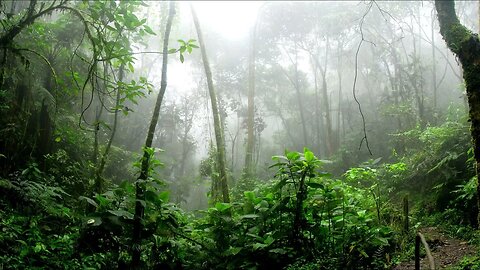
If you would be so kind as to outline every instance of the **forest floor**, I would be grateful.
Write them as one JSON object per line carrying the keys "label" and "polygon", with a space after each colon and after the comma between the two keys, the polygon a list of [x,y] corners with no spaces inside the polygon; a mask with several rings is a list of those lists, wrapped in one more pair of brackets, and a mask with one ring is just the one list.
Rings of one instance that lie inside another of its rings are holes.
{"label": "forest floor", "polygon": [[[432,255],[434,259],[436,269],[447,269],[454,266],[461,261],[463,257],[475,254],[476,251],[474,247],[469,245],[467,241],[462,240],[449,237],[444,234],[436,227],[427,227],[419,230],[424,236],[432,252]],[[404,262],[394,267],[394,270],[406,270],[415,269],[415,262],[413,259],[412,261]],[[430,269],[428,260],[425,255],[425,257],[421,259],[420,269]]]}

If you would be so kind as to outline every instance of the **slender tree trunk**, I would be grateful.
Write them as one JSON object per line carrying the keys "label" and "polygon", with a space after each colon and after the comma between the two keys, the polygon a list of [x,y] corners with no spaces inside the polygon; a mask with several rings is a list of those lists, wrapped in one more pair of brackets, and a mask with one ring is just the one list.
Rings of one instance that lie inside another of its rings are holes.
{"label": "slender tree trunk", "polygon": [[[193,122],[194,112],[193,112],[189,115],[185,114],[185,118],[184,120],[186,124],[184,128],[183,136],[182,141],[182,154],[180,170],[180,175],[182,178],[185,174],[185,168],[187,157],[191,149],[187,144],[188,135],[191,129]],[[185,113],[190,109],[191,109],[195,110],[196,106],[193,107],[195,108],[189,108],[188,104],[185,104],[184,109]],[[186,99],[185,102],[187,102]]]}
{"label": "slender tree trunk", "polygon": [[230,201],[229,196],[226,168],[225,147],[225,143],[218,106],[216,94],[213,83],[212,74],[209,63],[202,34],[197,15],[192,5],[190,5],[195,26],[197,33],[205,71],[207,79],[207,84],[211,101],[214,124],[214,128],[217,150],[217,166],[219,174],[219,178],[214,177],[213,179],[214,183],[212,193],[213,201],[219,201],[221,194],[223,202],[227,203]]}
{"label": "slender tree trunk", "polygon": [[339,89],[338,90],[338,103],[337,110],[338,108],[337,115],[337,128],[338,132],[337,136],[338,140],[337,144],[338,148],[340,146],[342,142],[341,129],[341,122],[340,120],[342,116],[343,118],[342,111],[342,65],[341,58],[340,56],[343,49],[343,43],[340,43],[338,47],[338,64],[337,68],[338,84]]}
{"label": "slender tree trunk", "polygon": [[[97,106],[96,109],[95,116],[94,135],[94,142],[92,155],[91,160],[93,164],[96,164],[98,160],[98,149],[99,147],[98,136],[100,129],[100,119],[103,109],[101,106]],[[92,171],[92,175],[93,177],[93,173]]]}
{"label": "slender tree trunk", "polygon": [[321,132],[320,125],[320,121],[322,118],[320,111],[318,88],[317,68],[316,68],[314,56],[310,54],[314,78],[314,88],[315,108],[315,133],[316,143],[315,145],[317,150],[319,154],[321,153],[320,148],[321,150],[321,141],[320,136]]}
{"label": "slender tree trunk", "polygon": [[332,125],[331,121],[330,108],[326,77],[327,69],[327,63],[329,52],[329,40],[327,36],[325,52],[325,60],[324,67],[321,66],[317,58],[315,58],[317,63],[317,67],[320,71],[322,78],[322,89],[321,87],[322,92],[323,102],[322,106],[324,110],[325,114],[326,134],[326,140],[327,156],[333,155],[332,134]]}
{"label": "slender tree trunk", "polygon": [[[113,141],[115,136],[118,120],[118,116],[121,92],[119,87],[116,94],[114,117],[112,128],[109,140],[106,146],[103,154],[101,158],[100,163],[96,172],[95,188],[95,192],[101,193],[104,185],[102,176],[106,163],[107,158]],[[119,71],[119,81],[123,81],[124,77],[124,65],[121,65]]]}
{"label": "slender tree trunk", "polygon": [[245,167],[244,172],[246,177],[252,177],[254,173],[253,162],[253,154],[255,141],[254,126],[254,122],[255,106],[254,102],[255,88],[255,61],[256,39],[256,23],[255,23],[252,30],[251,45],[249,57],[249,71],[248,94],[248,103],[247,134],[247,141],[245,161]]}
{"label": "slender tree trunk", "polygon": [[[455,4],[453,0],[436,0],[435,4],[440,27],[440,31],[449,48],[456,54],[462,65],[463,71],[463,76],[465,81],[469,110],[469,116],[471,123],[471,131],[474,153],[476,164],[477,182],[480,177],[480,109],[480,42],[478,36],[461,24],[455,12]],[[478,211],[480,208],[480,184],[477,184],[477,191]],[[478,222],[480,225],[480,211],[478,214]]]}
{"label": "slender tree trunk", "polygon": [[435,20],[434,16],[435,12],[435,9],[433,9],[432,12],[431,32],[432,58],[433,63],[432,64],[432,78],[433,98],[433,108],[434,112],[436,111],[437,107],[437,88],[436,67],[436,58],[435,41],[434,28],[435,24]]}
{"label": "slender tree trunk", "polygon": [[306,123],[304,109],[303,101],[302,100],[302,96],[300,92],[299,78],[298,69],[298,57],[297,44],[295,41],[295,58],[294,69],[295,75],[294,82],[294,87],[296,91],[297,100],[299,108],[300,115],[302,128],[303,138],[303,147],[309,146],[308,145]]}
{"label": "slender tree trunk", "polygon": [[161,85],[159,94],[157,98],[154,110],[146,138],[145,147],[142,160],[140,176],[139,177],[135,184],[136,188],[136,197],[132,241],[132,256],[131,269],[141,269],[141,250],[142,232],[143,228],[142,221],[144,214],[144,208],[143,204],[145,197],[145,182],[148,177],[150,156],[146,148],[151,148],[156,127],[158,121],[160,108],[167,85],[167,75],[168,53],[168,44],[173,18],[175,14],[175,2],[171,1],[169,5],[169,13],[164,36],[163,45],[162,66]]}

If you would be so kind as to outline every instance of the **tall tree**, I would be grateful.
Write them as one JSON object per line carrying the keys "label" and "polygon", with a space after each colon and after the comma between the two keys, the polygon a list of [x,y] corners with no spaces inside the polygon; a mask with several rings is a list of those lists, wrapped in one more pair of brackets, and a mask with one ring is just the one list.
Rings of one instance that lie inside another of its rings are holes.
{"label": "tall tree", "polygon": [[256,34],[256,30],[257,22],[255,22],[252,31],[251,40],[251,44],[249,58],[248,97],[247,122],[247,140],[245,162],[245,177],[250,177],[254,174],[253,161],[253,155],[255,142],[254,131],[254,127],[255,105],[254,101],[255,91],[255,56]]}
{"label": "tall tree", "polygon": [[225,141],[223,133],[223,126],[221,122],[217,99],[212,77],[212,74],[206,53],[205,44],[199,23],[197,15],[192,5],[190,5],[200,47],[202,58],[207,79],[207,85],[211,102],[214,124],[214,129],[217,151],[217,168],[219,173],[219,177],[214,177],[212,180],[214,181],[212,191],[212,195],[213,201],[218,201],[220,198],[220,191],[224,203],[228,203],[230,201],[229,196],[226,168],[225,147]]}
{"label": "tall tree", "polygon": [[144,206],[142,203],[145,199],[145,182],[148,178],[149,166],[151,155],[148,150],[148,149],[152,147],[152,143],[159,116],[160,109],[167,85],[168,45],[173,19],[175,12],[175,2],[171,1],[169,7],[169,13],[167,21],[163,43],[163,47],[161,83],[160,91],[158,95],[145,142],[140,175],[135,183],[136,187],[136,198],[134,218],[134,224],[132,240],[133,243],[131,269],[137,269],[141,268],[141,248],[142,232],[143,228],[142,221],[144,214]]}
{"label": "tall tree", "polygon": [[[460,61],[463,69],[463,77],[465,81],[467,97],[469,108],[469,116],[471,123],[471,133],[476,164],[477,182],[480,177],[480,41],[478,36],[461,24],[455,12],[455,4],[453,0],[436,0],[435,5],[440,27],[440,32],[446,42],[448,47],[454,52]],[[477,184],[477,192],[478,208],[480,209],[480,184]],[[478,216],[478,220],[480,224],[480,210]]]}

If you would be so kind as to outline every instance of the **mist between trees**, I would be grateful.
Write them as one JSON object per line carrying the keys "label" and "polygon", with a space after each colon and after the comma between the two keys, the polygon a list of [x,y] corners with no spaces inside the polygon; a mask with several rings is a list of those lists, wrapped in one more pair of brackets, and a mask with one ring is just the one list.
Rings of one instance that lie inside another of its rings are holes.
{"label": "mist between trees", "polygon": [[[0,1],[0,113],[0,181],[2,239],[11,245],[0,253],[0,267],[61,267],[69,264],[60,257],[47,261],[54,252],[71,259],[71,269],[86,267],[130,269],[253,269],[320,267],[314,269],[390,269],[408,258],[415,232],[409,223],[420,228],[440,220],[451,225],[448,220],[474,234],[478,221],[476,166],[480,160],[479,40],[480,10],[478,1],[363,1],[261,2],[43,1]],[[59,227],[55,240],[45,240]],[[410,213],[403,211],[410,200]]]}

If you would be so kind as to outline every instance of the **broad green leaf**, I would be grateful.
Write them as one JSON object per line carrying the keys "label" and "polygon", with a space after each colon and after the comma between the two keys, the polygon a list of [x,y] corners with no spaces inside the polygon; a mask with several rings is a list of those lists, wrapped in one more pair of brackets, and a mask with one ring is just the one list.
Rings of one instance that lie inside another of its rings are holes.
{"label": "broad green leaf", "polygon": [[158,198],[158,197],[157,193],[151,190],[147,190],[146,192],[145,190],[145,197],[146,201],[152,202],[153,203],[157,202]]}
{"label": "broad green leaf", "polygon": [[156,34],[148,25],[144,25],[144,28],[145,32],[146,32],[152,35],[156,35]]}
{"label": "broad green leaf", "polygon": [[15,240],[25,246],[29,246],[28,245],[25,241],[21,240]]}
{"label": "broad green leaf", "polygon": [[285,154],[287,155],[286,156],[288,160],[293,161],[298,160],[300,158],[300,154],[297,152],[289,152]]}
{"label": "broad green leaf", "polygon": [[323,189],[326,187],[323,184],[314,182],[310,182],[306,184],[308,185],[307,186],[311,187],[312,188],[318,189],[319,188]]}
{"label": "broad green leaf", "polygon": [[270,252],[280,254],[285,254],[288,252],[284,249],[280,248],[276,248],[268,251]]}
{"label": "broad green leaf", "polygon": [[242,249],[241,247],[230,247],[229,249],[225,251],[225,254],[228,255],[235,255],[239,253]]}
{"label": "broad green leaf", "polygon": [[98,205],[95,201],[90,198],[82,196],[79,196],[79,200],[85,200],[90,204],[96,207],[98,207]]}
{"label": "broad green leaf", "polygon": [[169,193],[170,195],[169,191],[164,191],[162,192],[161,192],[158,194],[158,198],[163,202],[165,203],[169,201]]}
{"label": "broad green leaf", "polygon": [[244,195],[248,200],[253,201],[254,201],[255,197],[256,197],[254,192],[252,191],[246,191],[245,190]]}
{"label": "broad green leaf", "polygon": [[267,247],[268,246],[262,243],[256,243],[254,244],[253,245],[253,250],[256,250]]}
{"label": "broad green leaf", "polygon": [[309,162],[313,161],[315,157],[313,153],[313,152],[306,150],[304,153],[305,159],[308,163]]}
{"label": "broad green leaf", "polygon": [[106,206],[110,203],[109,199],[106,198],[100,194],[96,194],[95,198],[96,198],[100,205],[101,206]]}
{"label": "broad green leaf", "polygon": [[255,214],[246,214],[248,215],[244,215],[240,216],[240,219],[255,219],[260,217],[259,215]]}
{"label": "broad green leaf", "polygon": [[269,246],[270,245],[274,242],[275,239],[270,235],[268,237],[264,239],[264,243]]}
{"label": "broad green leaf", "polygon": [[134,217],[134,215],[129,212],[128,212],[124,210],[108,210],[108,212],[114,215],[119,217],[123,217],[127,219],[133,219]]}
{"label": "broad green leaf", "polygon": [[272,159],[275,160],[279,159],[283,159],[287,160],[288,158],[285,156],[272,156]]}
{"label": "broad green leaf", "polygon": [[227,210],[228,209],[232,207],[232,205],[228,203],[224,203],[218,202],[215,204],[215,208],[219,211],[222,212]]}

